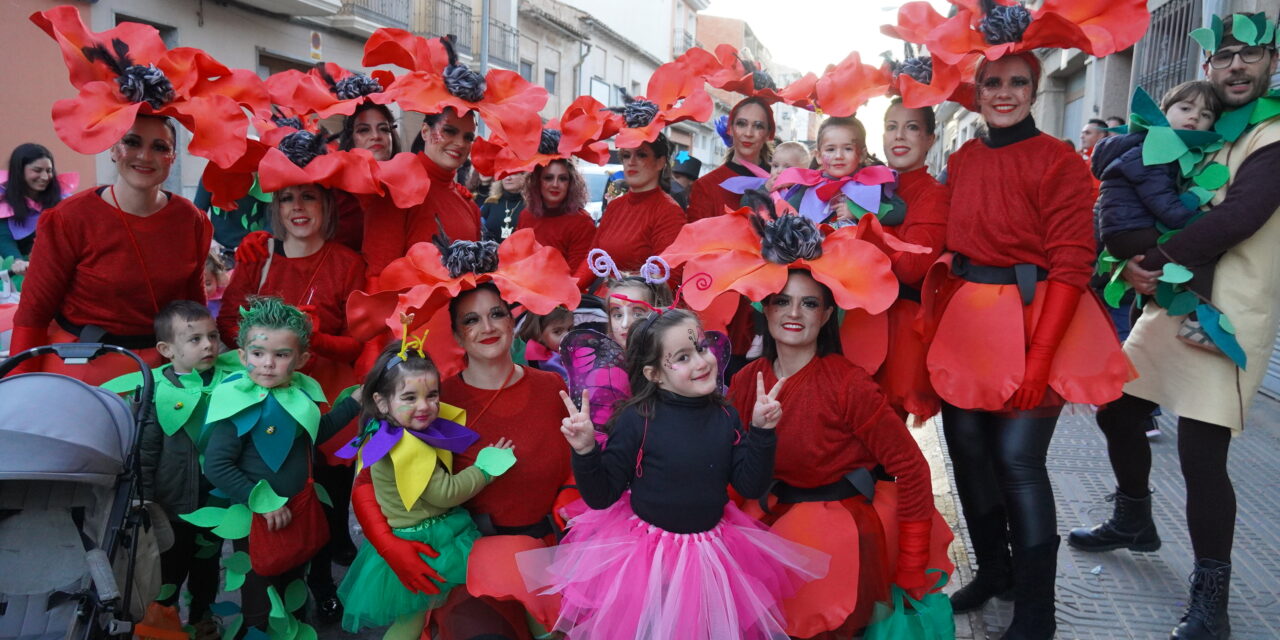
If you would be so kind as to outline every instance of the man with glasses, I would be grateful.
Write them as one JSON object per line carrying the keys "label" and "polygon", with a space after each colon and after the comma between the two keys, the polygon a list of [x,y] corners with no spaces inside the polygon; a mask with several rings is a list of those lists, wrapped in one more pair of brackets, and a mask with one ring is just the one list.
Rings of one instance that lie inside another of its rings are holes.
{"label": "man with glasses", "polygon": [[1147,417],[1158,405],[1178,414],[1178,450],[1186,487],[1187,522],[1195,558],[1187,611],[1172,633],[1173,640],[1229,638],[1227,607],[1236,506],[1234,490],[1227,472],[1227,453],[1231,438],[1243,429],[1244,418],[1264,375],[1280,319],[1280,175],[1280,92],[1269,91],[1270,78],[1277,70],[1277,27],[1263,13],[1214,17],[1211,26],[1190,34],[1206,52],[1203,69],[1227,110],[1215,125],[1225,144],[1210,160],[1229,170],[1229,182],[1215,192],[1206,213],[1167,240],[1130,261],[1124,276],[1139,293],[1158,298],[1157,277],[1177,272],[1176,265],[1194,268],[1217,262],[1210,307],[1200,306],[1197,314],[1209,339],[1192,346],[1186,316],[1171,316],[1153,300],[1148,302],[1123,347],[1141,376],[1127,385],[1123,397],[1098,410],[1097,420],[1108,441],[1109,455],[1117,480],[1114,516],[1099,526],[1072,530],[1068,542],[1086,552],[1123,548],[1154,552],[1161,544],[1154,525],[1149,478],[1152,451],[1143,431]]}

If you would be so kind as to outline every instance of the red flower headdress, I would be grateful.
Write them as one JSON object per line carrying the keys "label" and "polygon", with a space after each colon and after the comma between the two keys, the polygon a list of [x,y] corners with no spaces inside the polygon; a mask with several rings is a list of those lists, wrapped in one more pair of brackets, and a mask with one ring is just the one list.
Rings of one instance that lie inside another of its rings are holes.
{"label": "red flower headdress", "polygon": [[269,116],[267,92],[261,80],[253,72],[225,67],[201,50],[185,47],[167,50],[154,26],[126,22],[99,34],[88,31],[75,7],[63,6],[32,14],[29,19],[57,41],[79,96],[55,102],[52,112],[55,129],[60,139],[78,153],[97,153],[107,149],[128,132],[138,115],[171,116],[194,134],[187,149],[223,167],[229,167],[245,153],[248,122],[241,107],[263,117]]}
{"label": "red flower headdress", "polygon": [[818,77],[811,72],[779,90],[772,78],[758,62],[746,59],[732,45],[720,44],[713,54],[699,47],[691,48],[675,60],[692,74],[701,76],[713,87],[758,98],[767,103],[781,102],[805,109],[813,109],[813,96]]}
{"label": "red flower headdress", "polygon": [[980,54],[988,60],[995,60],[1005,55],[1026,52],[1039,48],[1079,49],[1092,56],[1101,57],[1128,48],[1145,34],[1151,19],[1146,0],[1046,0],[1040,8],[1033,12],[1014,0],[950,0],[958,9],[954,17],[944,18],[923,1],[911,2],[900,8],[898,25],[884,32],[918,44],[924,44],[935,59],[957,66],[970,54]]}
{"label": "red flower headdress", "polygon": [[635,148],[645,143],[654,141],[666,126],[687,120],[707,121],[713,112],[713,101],[706,91],[703,76],[695,72],[686,64],[673,60],[658,67],[650,77],[645,97],[632,97],[623,92],[624,106],[609,109],[622,115],[622,127],[615,140],[615,146],[620,149]]}
{"label": "red flower headdress", "polygon": [[549,98],[546,89],[528,82],[518,74],[509,70],[492,69],[483,77],[459,63],[451,40],[444,38],[428,40],[401,29],[381,28],[367,41],[362,63],[371,66],[393,64],[409,70],[386,89],[384,98],[396,101],[402,108],[427,114],[435,114],[451,107],[461,116],[475,109],[490,128],[520,155],[529,156],[535,153],[540,141],[541,120],[538,114]]}
{"label": "red flower headdress", "polygon": [[824,114],[836,117],[845,117],[854,115],[857,110],[871,98],[883,95],[889,87],[892,78],[885,69],[861,62],[860,53],[853,51],[839,65],[829,66],[816,83],[814,95],[817,108]]}
{"label": "red flower headdress", "polygon": [[622,124],[617,117],[604,109],[598,101],[589,96],[580,96],[565,111],[560,118],[550,121],[541,132],[541,140],[535,155],[528,157],[519,156],[503,139],[495,135],[489,140],[478,138],[472,148],[471,159],[476,169],[482,174],[501,179],[509,175],[530,171],[536,166],[544,166],[555,160],[566,160],[574,156],[599,165],[607,164],[609,157],[608,139],[618,132]]}
{"label": "red flower headdress", "polygon": [[347,305],[349,331],[360,340],[372,339],[386,328],[398,331],[400,314],[413,314],[429,330],[424,344],[445,378],[461,369],[461,354],[453,340],[447,313],[440,313],[455,296],[486,282],[492,282],[507,303],[523,305],[530,313],[545,314],[560,306],[576,308],[580,300],[580,293],[562,255],[553,248],[538,244],[531,229],[524,229],[514,233],[499,245],[495,242],[449,241],[438,236],[435,243],[420,242],[411,247],[406,256],[392,261],[378,277],[380,292],[352,292]]}
{"label": "red flower headdress", "polygon": [[298,112],[304,114],[316,113],[321,119],[336,115],[351,116],[360,104],[367,101],[377,104],[386,104],[392,101],[384,91],[395,81],[395,77],[390,71],[376,70],[368,75],[351,72],[334,63],[322,63],[307,72],[292,69],[274,74],[264,81],[272,101],[277,104],[288,105]]}
{"label": "red flower headdress", "polygon": [[[899,62],[886,53],[883,70],[889,74],[891,83],[889,89],[889,94],[900,96],[905,107],[910,109],[931,107],[946,101],[956,102],[972,111],[976,111],[976,94],[972,80],[979,55],[968,55],[960,65],[951,65],[913,50],[911,42],[904,42],[905,57]],[[881,31],[888,35],[896,37],[896,30],[890,26],[883,26]]]}
{"label": "red flower headdress", "polygon": [[675,240],[661,255],[674,269],[683,266],[687,272],[710,274],[712,282],[707,288],[696,287],[686,292],[685,299],[690,307],[701,312],[710,312],[709,326],[722,326],[737,308],[734,296],[718,299],[722,294],[736,293],[756,302],[785,288],[789,269],[806,269],[819,282],[830,288],[837,306],[843,309],[863,309],[872,314],[883,313],[898,297],[898,282],[891,269],[891,256],[900,252],[921,253],[928,249],[900,241],[885,232],[873,214],[864,216],[858,225],[831,231],[829,227],[819,227],[803,216],[786,214],[764,217],[745,207],[734,212],[686,224]]}

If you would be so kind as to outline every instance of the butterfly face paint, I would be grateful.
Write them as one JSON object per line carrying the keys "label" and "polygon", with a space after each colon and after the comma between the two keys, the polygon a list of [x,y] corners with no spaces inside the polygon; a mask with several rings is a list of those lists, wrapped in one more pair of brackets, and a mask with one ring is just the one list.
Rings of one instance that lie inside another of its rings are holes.
{"label": "butterfly face paint", "polygon": [[717,376],[716,358],[708,348],[706,338],[696,320],[690,319],[665,329],[661,338],[664,354],[657,382],[659,388],[687,397],[701,397],[709,395],[715,391],[718,383]]}

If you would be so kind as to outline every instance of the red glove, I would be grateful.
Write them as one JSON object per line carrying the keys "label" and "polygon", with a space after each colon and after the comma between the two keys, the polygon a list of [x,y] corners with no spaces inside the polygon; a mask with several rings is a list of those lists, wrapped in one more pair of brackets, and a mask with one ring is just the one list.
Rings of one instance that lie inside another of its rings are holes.
{"label": "red glove", "polygon": [[1083,289],[1051,280],[1046,283],[1046,294],[1040,317],[1027,352],[1023,383],[1010,399],[1009,404],[1015,410],[1028,410],[1040,406],[1047,388],[1050,368],[1059,345],[1074,317]]}
{"label": "red glove", "polygon": [[249,263],[263,262],[268,256],[268,246],[272,236],[265,231],[254,231],[245,235],[235,251],[235,260],[237,265]]}
{"label": "red glove", "polygon": [[314,305],[299,305],[297,308],[308,316],[310,322],[313,336],[319,333],[321,325],[317,309]]}
{"label": "red glove", "polygon": [[369,471],[365,470],[358,475],[352,490],[351,500],[352,510],[363,529],[366,537],[395,573],[405,587],[412,591],[427,594],[439,594],[439,583],[444,583],[443,578],[423,560],[422,555],[433,558],[438,557],[440,553],[423,542],[406,540],[394,535],[378,504]]}
{"label": "red glove", "polygon": [[931,524],[930,520],[899,522],[899,533],[898,542],[899,552],[896,575],[894,583],[908,592],[912,598],[919,600],[927,593],[929,585],[925,571],[927,567]]}
{"label": "red glove", "polygon": [[[48,329],[22,326],[13,326],[9,353],[13,355],[34,347],[42,346],[49,343]],[[36,357],[28,360],[14,369],[10,375],[41,371],[40,363],[43,357]]]}

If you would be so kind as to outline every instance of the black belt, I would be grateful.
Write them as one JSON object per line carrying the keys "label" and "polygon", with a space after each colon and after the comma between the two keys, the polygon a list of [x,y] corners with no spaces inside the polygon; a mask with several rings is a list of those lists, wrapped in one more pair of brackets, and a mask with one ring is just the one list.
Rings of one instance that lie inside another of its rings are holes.
{"label": "black belt", "polygon": [[868,503],[873,501],[877,476],[869,468],[859,468],[845,474],[841,479],[828,484],[810,488],[797,487],[776,479],[766,493],[758,500],[762,510],[767,514],[772,513],[767,504],[769,494],[775,495],[779,504],[793,504],[805,502],[828,502],[839,501],[858,496],[864,496]]}
{"label": "black belt", "polygon": [[954,255],[951,271],[954,275],[967,281],[982,284],[1017,285],[1024,306],[1030,304],[1034,299],[1036,283],[1047,279],[1048,273],[1046,269],[1030,263],[1021,263],[1008,267],[997,267],[975,263],[966,256],[958,253]]}
{"label": "black belt", "polygon": [[512,527],[496,525],[488,514],[478,514],[473,514],[473,520],[481,534],[485,536],[496,535],[524,535],[534,538],[540,539],[557,532],[551,523],[551,516],[549,515],[532,524]]}
{"label": "black belt", "polygon": [[54,320],[62,329],[76,336],[79,343],[101,343],[113,345],[132,350],[141,350],[156,347],[156,338],[155,334],[123,336],[107,333],[103,328],[96,325],[75,325],[61,315],[57,315]]}

